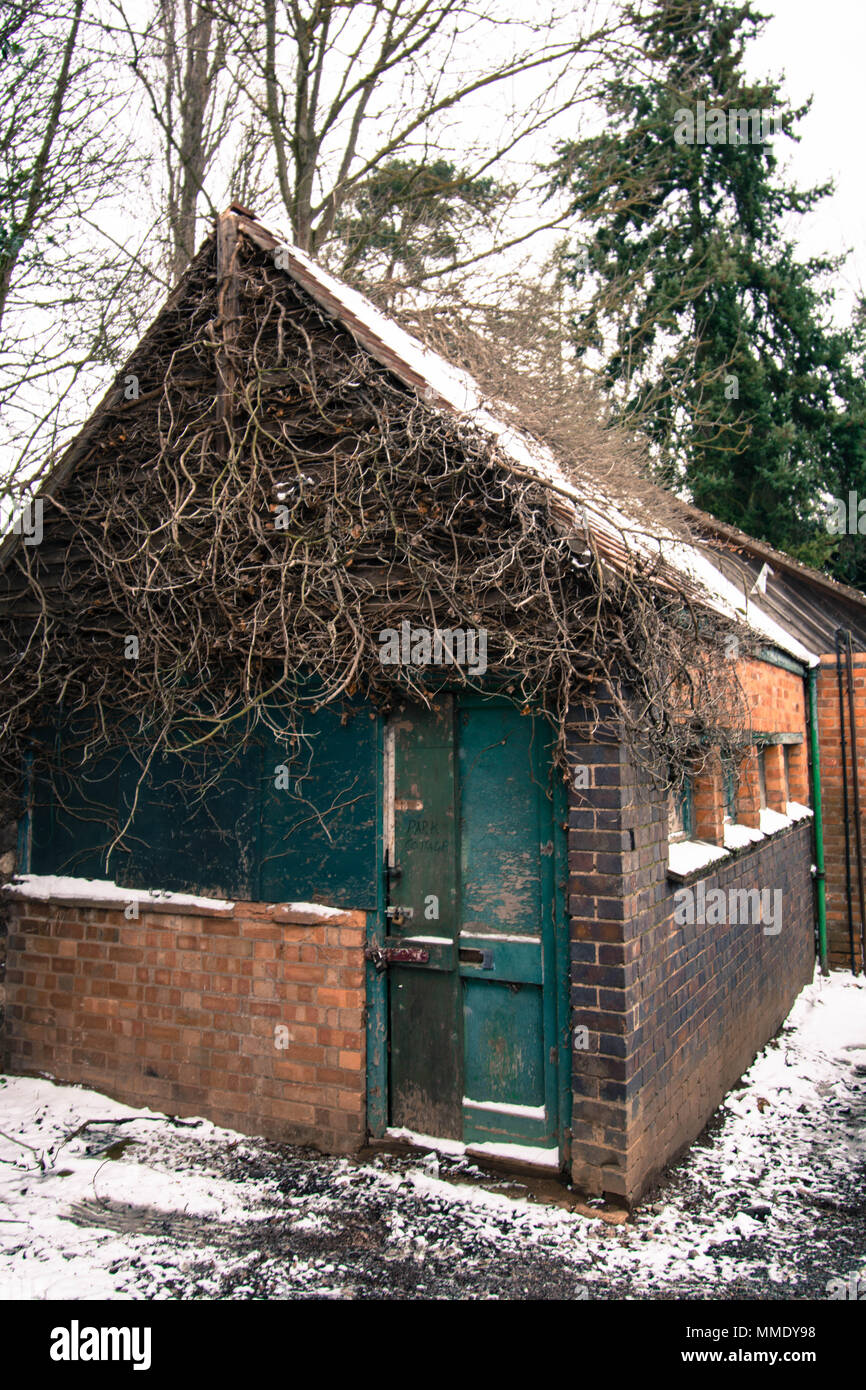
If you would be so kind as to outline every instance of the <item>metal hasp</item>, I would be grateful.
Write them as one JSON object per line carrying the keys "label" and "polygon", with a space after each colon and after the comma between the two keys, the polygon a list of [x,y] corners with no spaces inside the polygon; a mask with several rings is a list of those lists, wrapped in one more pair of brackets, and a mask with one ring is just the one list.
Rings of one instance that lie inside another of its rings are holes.
{"label": "metal hasp", "polygon": [[366,947],[364,954],[366,959],[372,963],[378,971],[382,971],[392,964],[410,965],[414,964],[423,965],[429,963],[429,953],[426,949],[419,947],[405,946],[389,947],[382,948],[378,947]]}

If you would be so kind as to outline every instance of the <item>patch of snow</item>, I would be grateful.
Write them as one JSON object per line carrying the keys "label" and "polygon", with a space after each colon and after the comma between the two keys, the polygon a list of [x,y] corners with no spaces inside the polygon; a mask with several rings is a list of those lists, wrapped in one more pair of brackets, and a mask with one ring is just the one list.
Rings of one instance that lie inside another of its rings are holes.
{"label": "patch of snow", "polygon": [[732,1223],[742,1237],[747,1238],[753,1235],[761,1229],[760,1223],[744,1212],[739,1212]]}
{"label": "patch of snow", "polygon": [[756,828],[730,822],[726,822],[724,826],[724,845],[726,849],[733,850],[744,848],[765,838],[763,832]]}
{"label": "patch of snow", "polygon": [[[251,1138],[202,1122],[186,1129],[151,1111],[133,1109],[89,1090],[32,1078],[0,1077],[0,1159],[0,1297],[80,1299],[382,1297],[513,1297],[524,1289],[540,1296],[573,1296],[575,1278],[591,1298],[828,1298],[828,1283],[866,1277],[860,1206],[866,1150],[863,1068],[866,1055],[866,979],[835,971],[804,988],[784,1026],[720,1105],[711,1128],[665,1176],[661,1187],[626,1221],[616,1224],[534,1199],[522,1181],[481,1173],[467,1161],[495,1155],[556,1165],[555,1151],[496,1144],[466,1145],[397,1129],[389,1134],[439,1152],[438,1156],[378,1154],[372,1162],[324,1156]],[[85,1119],[134,1120],[94,1127],[72,1137]]]}
{"label": "patch of snow", "polygon": [[460,935],[461,939],[467,939],[488,940],[504,942],[512,942],[524,944],[540,944],[542,938],[538,936],[514,934],[476,932],[471,930],[461,930]]}
{"label": "patch of snow", "polygon": [[109,880],[96,880],[66,876],[21,874],[1,890],[14,896],[62,901],[77,898],[88,898],[108,902],[127,904],[131,902],[142,904],[161,902],[182,906],[214,908],[229,911],[235,907],[232,901],[155,889],[144,890],[121,887]]}
{"label": "patch of snow", "polygon": [[462,1156],[466,1150],[465,1144],[459,1141],[421,1134],[404,1127],[388,1127],[385,1131],[386,1138],[403,1140],[414,1146],[426,1148],[445,1154],[455,1156]]}
{"label": "patch of snow", "polygon": [[[94,1208],[149,1209],[158,1214],[242,1222],[259,1221],[268,1214],[260,1205],[272,1186],[252,1179],[248,1191],[229,1181],[185,1165],[172,1169],[171,1150],[184,1146],[205,1150],[214,1144],[222,1147],[241,1137],[201,1119],[176,1128],[167,1117],[144,1107],[132,1108],[91,1090],[57,1085],[41,1078],[0,1078],[4,1135],[0,1137],[0,1208],[0,1297],[71,1300],[138,1297],[122,1276],[147,1238],[99,1226],[75,1225],[69,1218],[70,1207],[88,1203]],[[92,1125],[77,1136],[73,1132],[86,1120],[130,1120],[122,1125]],[[124,1140],[122,1154],[116,1158],[105,1152]],[[158,1251],[163,1242],[154,1236],[149,1241]],[[168,1157],[168,1164],[155,1159],[158,1154]]]}
{"label": "patch of snow", "polygon": [[793,802],[789,801],[786,805],[786,814],[791,821],[796,821],[806,819],[813,816],[814,812],[812,808],[797,802]]}
{"label": "patch of snow", "polygon": [[728,857],[728,849],[697,840],[672,841],[669,845],[668,867],[670,872],[682,875],[688,875]]}
{"label": "patch of snow", "polygon": [[544,1105],[538,1107],[501,1103],[490,1101],[477,1101],[464,1096],[462,1102],[464,1106],[472,1106],[478,1109],[493,1111],[498,1113],[544,1120],[546,1116],[546,1110]]}
{"label": "patch of snow", "polygon": [[473,1143],[467,1145],[467,1156],[495,1156],[540,1166],[558,1169],[560,1165],[558,1148],[545,1148],[509,1143],[491,1142]]}
{"label": "patch of snow", "polygon": [[280,903],[275,905],[287,911],[291,911],[307,913],[317,913],[323,916],[329,916],[342,915],[344,910],[316,903],[301,902]]}
{"label": "patch of snow", "polygon": [[771,834],[791,827],[793,820],[789,817],[769,808],[763,807],[760,811],[759,821],[761,831],[765,834]]}

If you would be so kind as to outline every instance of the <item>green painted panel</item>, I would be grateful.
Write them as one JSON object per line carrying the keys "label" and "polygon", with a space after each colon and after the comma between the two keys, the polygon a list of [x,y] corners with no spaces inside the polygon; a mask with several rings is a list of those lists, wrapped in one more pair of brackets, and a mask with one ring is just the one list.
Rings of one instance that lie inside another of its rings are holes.
{"label": "green painted panel", "polygon": [[258,897],[258,852],[260,763],[258,746],[249,745],[232,751],[214,745],[196,752],[191,761],[171,755],[153,760],[146,780],[139,785],[141,770],[131,757],[124,760],[119,777],[119,801],[125,815],[134,807],[135,813],[123,840],[127,852],[117,860],[116,881],[132,887],[156,887],[250,900]]}
{"label": "green painted panel", "polygon": [[[457,697],[456,721],[451,700],[441,696],[432,712],[408,705],[395,720],[394,832],[397,871],[391,889],[387,940],[425,946],[430,955],[427,965],[389,967],[391,1052],[390,1123],[446,1137],[553,1147],[558,1143],[559,1045],[557,1022],[553,800],[550,796],[549,742],[539,721],[523,716],[507,700]],[[433,894],[440,912],[432,922],[421,911]]]}
{"label": "green painted panel", "polygon": [[525,942],[510,941],[506,939],[497,939],[492,936],[473,936],[463,931],[460,937],[459,950],[460,972],[463,977],[482,980],[522,982],[540,985],[543,981],[543,966],[541,940]]}
{"label": "green painted panel", "polygon": [[394,812],[395,862],[400,875],[392,881],[391,906],[405,909],[402,920],[393,916],[390,930],[394,936],[424,934],[455,939],[457,915],[456,840],[453,696],[443,695],[429,710],[421,706],[409,706],[392,721],[394,744]]}
{"label": "green painted panel", "polygon": [[[377,721],[366,707],[358,704],[337,710],[325,707],[303,719],[295,758],[263,731],[245,742],[209,743],[182,760],[174,755],[155,757],[142,781],[140,763],[127,751],[84,762],[75,750],[84,745],[85,723],[68,721],[42,737],[63,748],[68,770],[49,779],[38,757],[34,761],[34,809],[32,819],[32,871],[101,878],[109,876],[130,887],[154,887],[252,900],[320,900],[348,908],[376,910],[378,889],[377,834]],[[104,854],[133,809],[135,813],[107,866]],[[286,768],[285,787],[276,788],[278,765]]]}
{"label": "green painted panel", "polygon": [[470,1100],[526,1106],[542,1106],[545,1100],[544,1079],[545,1068],[541,987],[463,979],[466,1053],[465,1072],[465,1094]]}
{"label": "green painted panel", "polygon": [[556,1129],[546,1117],[538,1118],[508,1111],[498,1112],[494,1110],[464,1105],[464,1140],[466,1144],[495,1143],[513,1145],[523,1144],[534,1147],[552,1149],[557,1148],[558,1138]]}
{"label": "green painted panel", "polygon": [[551,1146],[557,1144],[558,1124],[556,1005],[554,994],[553,818],[547,791],[549,775],[548,749],[540,721],[521,714],[513,704],[480,701],[460,708],[460,817],[463,890],[460,960],[464,1005],[465,1071],[464,1135],[468,1139]]}
{"label": "green painted panel", "polygon": [[366,707],[356,706],[349,713],[325,706],[305,719],[298,754],[291,758],[275,744],[262,746],[261,854],[260,895],[266,901],[314,899],[349,908],[373,910],[377,902],[376,817],[377,743],[375,721]]}
{"label": "green painted panel", "polygon": [[[394,841],[396,874],[392,882],[389,907],[404,910],[391,918],[389,929],[393,939],[430,935],[452,942],[436,948],[431,966],[389,967],[390,1019],[390,1124],[457,1140],[462,1136],[462,1042],[460,1034],[459,980],[456,971],[456,835],[452,696],[441,696],[431,710],[409,705],[394,721]],[[438,902],[438,918],[428,922],[424,917],[425,905],[432,896]]]}
{"label": "green painted panel", "polygon": [[[365,967],[366,985],[366,1119],[368,1131],[374,1138],[382,1137],[389,1123],[388,1067],[388,993],[387,972],[377,970],[369,960]],[[376,735],[376,864],[384,865],[384,727],[381,718],[375,721]],[[383,873],[377,873],[376,909],[367,913],[366,934],[368,947],[380,950],[385,934],[385,881]]]}
{"label": "green painted panel", "polygon": [[463,889],[462,930],[470,932],[495,931],[539,935],[541,911],[540,823],[536,778],[535,720],[522,716],[512,705],[492,704],[460,709],[461,863]]}
{"label": "green painted panel", "polygon": [[120,826],[118,792],[118,757],[107,756],[89,761],[86,766],[72,766],[70,775],[56,774],[50,779],[38,755],[32,765],[33,802],[31,816],[31,844],[30,871],[39,874],[65,874],[78,877],[102,878],[106,876],[105,855]]}
{"label": "green painted panel", "polygon": [[389,970],[391,1025],[391,1125],[445,1138],[462,1139],[462,1116],[460,1100],[460,1047],[455,1000],[457,976],[453,972],[445,973],[410,967],[392,966]]}

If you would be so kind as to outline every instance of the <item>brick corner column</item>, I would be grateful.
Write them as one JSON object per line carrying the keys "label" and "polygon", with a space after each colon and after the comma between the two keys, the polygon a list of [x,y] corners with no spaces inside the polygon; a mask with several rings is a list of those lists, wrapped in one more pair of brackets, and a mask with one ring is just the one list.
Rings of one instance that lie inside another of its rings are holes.
{"label": "brick corner column", "polygon": [[592,742],[583,740],[577,718],[569,730],[569,753],[573,766],[589,769],[583,785],[570,788],[569,829],[569,911],[571,923],[571,984],[573,1057],[572,1181],[588,1193],[607,1193],[631,1202],[639,1193],[637,1123],[641,1080],[636,1050],[638,1021],[638,969],[641,924],[651,904],[653,879],[657,876],[663,842],[666,865],[666,799],[661,795],[647,796],[614,729],[599,728]]}

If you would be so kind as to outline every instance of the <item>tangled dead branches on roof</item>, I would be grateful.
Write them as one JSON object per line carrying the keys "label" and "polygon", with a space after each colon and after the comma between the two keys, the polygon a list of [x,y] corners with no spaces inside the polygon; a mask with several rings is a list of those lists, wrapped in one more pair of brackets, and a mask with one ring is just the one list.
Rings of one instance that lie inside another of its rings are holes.
{"label": "tangled dead branches on roof", "polygon": [[[267,256],[240,237],[229,276],[217,280],[213,239],[206,244],[75,450],[75,464],[46,500],[43,544],[18,547],[5,575],[2,605],[11,620],[0,693],[0,744],[7,769],[17,776],[22,751],[56,708],[73,719],[90,754],[126,740],[145,768],[157,753],[242,741],[258,728],[291,753],[305,708],[335,703],[346,708],[357,694],[384,712],[406,697],[430,698],[431,674],[461,684],[505,689],[527,710],[543,710],[554,726],[558,763],[566,766],[566,710],[579,704],[591,725],[607,700],[639,756],[682,770],[706,744],[743,724],[734,663],[725,659],[727,626],[674,586],[660,561],[634,553],[617,569],[598,554],[590,538],[566,532],[544,482],[517,476],[473,422],[423,403],[310,301]],[[406,621],[417,628],[486,631],[487,674],[466,667],[383,666],[381,633]]]}

